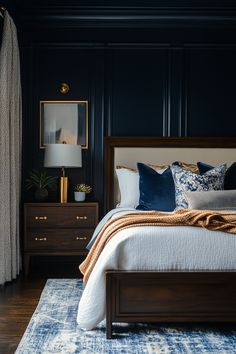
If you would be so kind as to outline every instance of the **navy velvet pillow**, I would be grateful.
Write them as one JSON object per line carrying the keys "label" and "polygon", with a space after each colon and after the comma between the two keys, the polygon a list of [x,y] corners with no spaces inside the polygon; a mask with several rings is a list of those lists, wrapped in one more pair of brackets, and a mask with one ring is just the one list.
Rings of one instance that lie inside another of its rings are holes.
{"label": "navy velvet pillow", "polygon": [[[224,188],[225,190],[229,190],[236,189],[236,162],[234,162],[226,171],[224,183]],[[213,168],[214,168],[213,166],[206,164],[202,162],[198,162],[197,165],[199,169],[200,174],[203,174]]]}
{"label": "navy velvet pillow", "polygon": [[137,163],[140,178],[139,183],[140,195],[139,204],[136,209],[141,210],[150,210],[169,211],[173,211],[175,208],[175,188],[174,181],[172,175],[171,169],[167,168],[161,175],[153,169],[146,165],[141,163]]}
{"label": "navy velvet pillow", "polygon": [[209,165],[202,162],[197,162],[197,164],[199,171],[201,175],[207,172],[211,169],[215,167],[210,165]]}

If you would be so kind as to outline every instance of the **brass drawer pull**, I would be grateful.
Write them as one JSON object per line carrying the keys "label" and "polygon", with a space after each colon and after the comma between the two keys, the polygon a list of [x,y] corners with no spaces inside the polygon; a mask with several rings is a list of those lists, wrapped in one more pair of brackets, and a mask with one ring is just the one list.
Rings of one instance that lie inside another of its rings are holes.
{"label": "brass drawer pull", "polygon": [[79,220],[87,220],[87,216],[76,216],[76,219]]}
{"label": "brass drawer pull", "polygon": [[77,240],[86,240],[88,238],[86,237],[81,237],[77,236],[76,239]]}
{"label": "brass drawer pull", "polygon": [[45,237],[35,237],[34,240],[37,241],[47,241],[47,238]]}
{"label": "brass drawer pull", "polygon": [[47,216],[35,216],[35,220],[47,220]]}

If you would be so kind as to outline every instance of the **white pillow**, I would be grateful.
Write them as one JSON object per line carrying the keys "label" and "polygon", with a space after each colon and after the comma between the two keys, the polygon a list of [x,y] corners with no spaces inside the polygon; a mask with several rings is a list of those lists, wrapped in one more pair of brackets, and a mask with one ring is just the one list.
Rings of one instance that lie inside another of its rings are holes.
{"label": "white pillow", "polygon": [[116,174],[117,174],[120,193],[120,203],[116,206],[123,207],[127,207],[136,208],[136,207],[139,203],[139,175],[137,171],[133,171],[126,168],[117,168],[116,170]]}
{"label": "white pillow", "polygon": [[[139,189],[139,175],[138,171],[123,167],[118,167],[120,168],[116,168],[116,172],[118,180],[119,187],[120,193],[120,203],[116,206],[119,207],[132,208],[136,208],[139,204],[139,198],[140,194]],[[153,164],[152,167],[154,169],[160,174],[161,174],[167,169],[165,168],[160,169],[158,167],[155,169]]]}

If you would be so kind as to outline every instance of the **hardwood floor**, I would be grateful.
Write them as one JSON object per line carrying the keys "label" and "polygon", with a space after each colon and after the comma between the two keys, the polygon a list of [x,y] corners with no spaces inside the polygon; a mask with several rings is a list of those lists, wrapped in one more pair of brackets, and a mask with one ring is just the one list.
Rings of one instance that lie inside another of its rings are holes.
{"label": "hardwood floor", "polygon": [[31,271],[28,279],[25,279],[22,273],[14,282],[7,283],[2,287],[0,287],[0,354],[10,354],[14,353],[24,332],[37,305],[42,291],[47,279],[50,278],[77,278],[81,276],[78,270],[78,259],[73,262],[64,262],[59,256],[58,259],[37,262],[37,261],[31,264]]}
{"label": "hardwood floor", "polygon": [[34,311],[45,283],[45,279],[29,280],[25,281],[21,275],[18,279],[11,283],[6,284],[0,291],[0,353],[3,354],[14,353],[21,338]]}
{"label": "hardwood floor", "polygon": [[[37,257],[32,258],[29,277],[25,279],[22,273],[15,281],[6,284],[2,287],[0,287],[0,354],[13,354],[17,347],[35,309],[38,303],[41,293],[48,278],[79,278],[81,275],[78,270],[78,266],[82,260],[77,258],[54,257],[49,258]],[[220,328],[228,329],[228,327],[232,330],[232,324],[219,324]],[[213,327],[217,327],[215,323]],[[205,322],[203,325],[207,325]]]}

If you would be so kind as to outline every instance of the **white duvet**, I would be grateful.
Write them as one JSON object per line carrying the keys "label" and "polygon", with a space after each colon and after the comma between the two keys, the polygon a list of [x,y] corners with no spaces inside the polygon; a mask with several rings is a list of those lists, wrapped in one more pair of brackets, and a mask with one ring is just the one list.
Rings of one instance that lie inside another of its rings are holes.
{"label": "white duvet", "polygon": [[[78,309],[77,323],[80,327],[89,330],[97,326],[99,322],[105,318],[105,270],[112,270],[211,270],[236,270],[236,235],[226,233],[217,231],[211,231],[197,227],[156,227],[145,226],[143,227],[133,227],[119,232],[115,237],[111,239],[102,252],[92,272],[84,290]],[[111,211],[105,218],[105,222],[110,217],[114,217],[134,211],[125,209]],[[95,231],[95,237],[104,223],[104,220],[102,220]]]}

